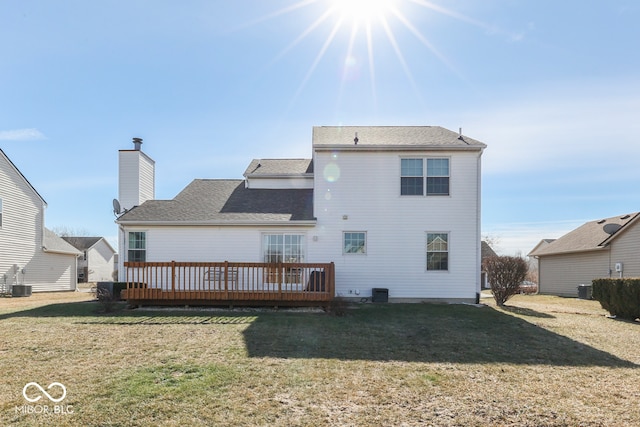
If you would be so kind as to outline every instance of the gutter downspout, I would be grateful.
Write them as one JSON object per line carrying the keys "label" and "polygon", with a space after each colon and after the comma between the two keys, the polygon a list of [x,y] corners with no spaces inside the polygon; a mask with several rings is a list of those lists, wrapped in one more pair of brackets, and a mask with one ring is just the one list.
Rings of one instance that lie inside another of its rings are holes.
{"label": "gutter downspout", "polygon": [[119,250],[117,269],[118,267],[118,281],[121,282],[125,281],[124,278],[124,268],[125,256],[126,250],[123,249],[126,243],[125,240],[126,234],[124,228],[121,224],[118,224],[119,231],[118,246],[118,252]]}
{"label": "gutter downspout", "polygon": [[477,162],[477,175],[476,212],[476,268],[476,304],[480,304],[481,288],[481,277],[482,273],[481,260],[481,177],[482,179],[481,170],[481,157],[483,152],[482,150],[478,153]]}

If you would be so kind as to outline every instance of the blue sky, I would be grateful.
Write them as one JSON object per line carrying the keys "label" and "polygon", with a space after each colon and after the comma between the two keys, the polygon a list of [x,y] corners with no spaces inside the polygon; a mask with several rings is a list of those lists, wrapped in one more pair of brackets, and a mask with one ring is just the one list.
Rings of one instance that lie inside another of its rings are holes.
{"label": "blue sky", "polygon": [[311,126],[328,125],[441,125],[487,143],[483,159],[483,234],[497,239],[500,254],[527,253],[541,238],[556,238],[586,221],[640,210],[640,53],[640,3],[635,0],[586,1],[448,0],[380,0],[380,15],[344,10],[329,0],[284,1],[152,0],[88,1],[0,0],[0,146],[48,203],[45,225],[105,236],[115,245],[117,235],[110,201],[117,196],[117,151],[131,148],[131,137],[144,138],[143,150],[156,160],[156,198],[171,199],[194,178],[239,178],[252,158],[311,157]]}

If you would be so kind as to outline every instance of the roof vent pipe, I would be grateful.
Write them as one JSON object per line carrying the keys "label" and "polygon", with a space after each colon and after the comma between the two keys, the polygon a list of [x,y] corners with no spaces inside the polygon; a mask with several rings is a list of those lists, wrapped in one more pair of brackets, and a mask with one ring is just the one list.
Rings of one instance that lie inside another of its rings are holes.
{"label": "roof vent pipe", "polygon": [[142,142],[143,142],[142,138],[140,138],[134,137],[133,140],[134,146],[134,150],[136,151],[140,151]]}

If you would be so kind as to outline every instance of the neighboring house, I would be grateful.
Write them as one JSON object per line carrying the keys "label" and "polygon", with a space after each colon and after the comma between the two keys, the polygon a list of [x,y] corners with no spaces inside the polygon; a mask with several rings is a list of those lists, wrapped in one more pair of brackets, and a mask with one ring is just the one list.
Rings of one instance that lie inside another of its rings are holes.
{"label": "neighboring house", "polygon": [[0,149],[0,285],[6,292],[12,285],[30,285],[33,292],[73,290],[76,288],[76,258],[79,252],[44,226],[44,215],[47,204],[42,197],[9,159]]}
{"label": "neighboring house", "polygon": [[312,159],[254,159],[245,170],[244,179],[195,179],[172,200],[153,200],[155,163],[140,150],[140,140],[134,140],[135,149],[120,151],[119,196],[124,213],[115,221],[119,224],[120,281],[125,279],[124,261],[162,262],[171,261],[290,262],[335,263],[335,295],[360,299],[371,297],[373,288],[388,289],[389,301],[476,301],[480,294],[481,247],[480,240],[481,157],[486,144],[437,126],[411,127],[374,127],[313,127]]}
{"label": "neighboring house", "polygon": [[[495,257],[498,255],[495,252],[491,247],[486,241],[481,241],[481,262],[488,258]],[[481,273],[481,289],[489,289],[490,285],[487,278],[487,272],[483,270]]]}
{"label": "neighboring house", "polygon": [[114,264],[115,251],[109,243],[102,237],[64,237],[62,238],[82,253],[78,257],[78,264],[77,268],[78,274],[78,282],[87,282],[110,281],[114,280],[115,262]]}
{"label": "neighboring house", "polygon": [[637,212],[586,223],[556,240],[545,240],[538,244],[528,255],[538,259],[539,293],[573,297],[578,297],[578,285],[583,284],[590,285],[595,278],[640,276],[640,258],[637,254],[640,250],[640,216]]}

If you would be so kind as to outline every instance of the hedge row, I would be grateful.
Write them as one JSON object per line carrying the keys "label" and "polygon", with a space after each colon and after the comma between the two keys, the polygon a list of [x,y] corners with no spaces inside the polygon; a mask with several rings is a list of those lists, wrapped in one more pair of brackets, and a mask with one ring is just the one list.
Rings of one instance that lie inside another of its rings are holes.
{"label": "hedge row", "polygon": [[594,299],[600,302],[601,306],[611,314],[621,318],[633,320],[640,317],[640,278],[621,278],[615,279],[595,279],[592,283],[592,295]]}

